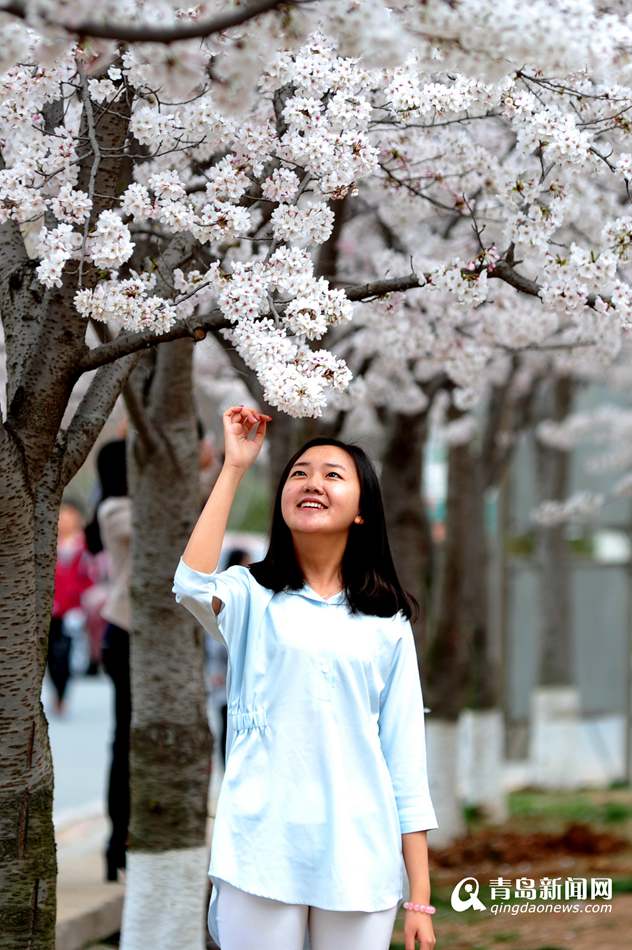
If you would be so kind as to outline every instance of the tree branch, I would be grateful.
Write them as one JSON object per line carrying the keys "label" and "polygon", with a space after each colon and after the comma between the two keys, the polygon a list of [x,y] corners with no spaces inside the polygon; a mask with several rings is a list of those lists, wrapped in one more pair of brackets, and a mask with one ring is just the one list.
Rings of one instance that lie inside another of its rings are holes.
{"label": "tree branch", "polygon": [[[89,351],[80,365],[80,373],[95,369],[128,354],[153,347],[157,344],[191,336],[195,341],[203,340],[208,332],[217,335],[219,330],[232,326],[217,307],[202,318],[191,318],[176,324],[164,334],[157,334],[151,331],[145,333],[123,334],[111,341]],[[360,302],[398,292],[421,288],[432,281],[432,274],[418,275],[411,273],[402,277],[388,278],[342,288],[351,302]],[[488,269],[488,277],[500,279],[512,286],[520,292],[531,296],[540,297],[541,287],[537,282],[519,273],[508,260],[503,258],[492,269]],[[585,302],[589,308],[595,309],[597,295],[589,294]],[[464,268],[463,274],[472,278],[473,272]],[[610,298],[602,297],[605,302]]]}
{"label": "tree branch", "polygon": [[512,413],[509,404],[510,396],[520,365],[518,357],[513,355],[511,370],[503,383],[492,387],[487,413],[486,422],[482,436],[480,456],[483,472],[483,482],[486,489],[493,485],[491,472],[496,469],[501,451],[498,438],[501,431],[514,435],[507,417]]}
{"label": "tree branch", "polygon": [[[17,223],[13,219],[9,219],[0,225],[0,282],[4,281],[15,270],[28,261],[28,257],[21,232]],[[5,169],[4,160],[0,152],[0,171]]]}
{"label": "tree branch", "polygon": [[[131,371],[127,376],[121,391],[129,419],[135,429],[140,440],[146,451],[150,452],[154,450],[156,443],[155,434],[142,407],[142,399],[137,396],[137,388],[134,384],[136,378],[141,372],[142,352],[137,352],[136,357],[136,362],[132,368],[134,375],[133,381]],[[114,342],[108,327],[95,321],[90,321],[102,344]]]}
{"label": "tree branch", "polygon": [[[396,278],[390,278],[344,288],[347,296],[352,301],[361,301],[395,292],[399,292],[422,287],[432,282],[432,274],[426,274],[419,276],[411,274]],[[512,253],[511,247],[507,254],[497,262],[493,268],[487,268],[488,279],[494,278],[502,280],[521,293],[539,298],[541,294],[541,285],[535,281],[519,273],[511,263]],[[594,310],[598,296],[607,303],[610,298],[602,295],[590,294],[586,297],[585,305]],[[464,268],[461,273],[466,277],[473,278],[474,272]]]}
{"label": "tree branch", "polygon": [[419,278],[416,274],[412,273],[406,276],[373,281],[365,284],[344,288],[346,296],[352,301],[363,301],[370,298],[383,296],[390,293],[408,290],[423,287],[427,282],[426,276]]}
{"label": "tree branch", "polygon": [[[101,23],[90,20],[75,24],[62,23],[47,21],[50,25],[79,36],[113,40],[130,43],[147,42],[170,44],[178,41],[208,37],[244,23],[260,15],[281,7],[288,7],[316,0],[254,0],[248,6],[211,18],[176,26],[160,27],[147,25],[134,26],[121,23]],[[15,2],[3,8],[0,12],[10,13],[19,18],[25,19],[25,10],[23,4]]]}
{"label": "tree branch", "polygon": [[502,259],[497,262],[492,271],[488,271],[488,278],[497,278],[502,280],[522,293],[532,296],[539,297],[541,289],[537,282],[526,277],[518,273],[511,264]]}
{"label": "tree branch", "polygon": [[485,474],[485,488],[493,488],[498,486],[512,459],[518,443],[517,437],[524,431],[533,425],[532,412],[536,395],[545,377],[539,374],[534,379],[529,389],[514,399],[510,400],[510,420],[504,431],[509,435],[501,446],[495,445],[494,459],[487,464]]}
{"label": "tree branch", "polygon": [[60,432],[58,438],[66,441],[61,473],[62,485],[66,485],[83,464],[98,435],[109,417],[117,398],[123,389],[130,373],[136,365],[140,357],[139,352],[117,361],[114,365],[107,364],[101,367],[95,375],[74,414],[67,430]]}
{"label": "tree branch", "polygon": [[80,364],[79,370],[80,374],[103,366],[129,354],[147,350],[160,344],[190,337],[196,342],[203,340],[209,332],[217,335],[219,330],[233,326],[230,322],[224,318],[220,309],[216,308],[204,316],[191,318],[177,323],[168,331],[159,334],[153,331],[121,334],[115,338],[89,350]]}

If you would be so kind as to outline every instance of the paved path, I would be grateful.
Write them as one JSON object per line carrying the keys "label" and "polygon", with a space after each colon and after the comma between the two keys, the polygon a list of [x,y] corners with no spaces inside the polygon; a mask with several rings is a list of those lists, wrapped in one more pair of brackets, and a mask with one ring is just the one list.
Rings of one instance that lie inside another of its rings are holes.
{"label": "paved path", "polygon": [[[58,888],[57,950],[79,950],[95,939],[103,938],[116,931],[120,925],[124,892],[124,875],[119,883],[105,883],[103,854],[109,831],[109,823],[106,816],[106,788],[113,720],[111,682],[103,673],[96,677],[76,677],[69,685],[67,695],[67,713],[59,718],[52,710],[52,692],[49,682],[45,681],[42,697],[48,720],[55,776],[54,813],[59,871]],[[222,774],[216,761],[210,799],[210,815],[214,814],[216,798]],[[212,831],[212,819],[209,819],[208,842]]]}
{"label": "paved path", "polygon": [[54,820],[56,825],[85,814],[103,813],[105,808],[107,775],[112,729],[112,684],[104,674],[94,677],[76,677],[70,681],[67,691],[67,712],[62,716],[56,716],[52,709],[52,690],[46,677],[43,692],[43,703],[49,726],[55,776],[54,799]]}
{"label": "paved path", "polygon": [[[105,813],[107,776],[113,727],[113,687],[106,675],[102,673],[95,677],[76,677],[70,681],[67,692],[67,713],[56,717],[52,707],[52,690],[47,678],[44,683],[43,702],[49,726],[55,776],[54,801],[54,820],[56,826],[89,815]],[[216,744],[216,753],[213,772],[214,777],[211,798],[216,798],[221,780],[221,773]],[[214,722],[213,713],[209,710],[212,726]]]}

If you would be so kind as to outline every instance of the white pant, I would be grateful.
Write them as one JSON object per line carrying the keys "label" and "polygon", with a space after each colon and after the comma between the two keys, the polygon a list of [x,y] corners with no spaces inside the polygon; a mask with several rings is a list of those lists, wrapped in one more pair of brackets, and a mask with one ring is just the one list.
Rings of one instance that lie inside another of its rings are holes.
{"label": "white pant", "polygon": [[218,897],[217,916],[221,950],[303,950],[306,928],[309,928],[311,950],[388,950],[390,943],[398,906],[377,912],[347,911],[332,911],[301,904],[291,904],[247,893],[222,880]]}

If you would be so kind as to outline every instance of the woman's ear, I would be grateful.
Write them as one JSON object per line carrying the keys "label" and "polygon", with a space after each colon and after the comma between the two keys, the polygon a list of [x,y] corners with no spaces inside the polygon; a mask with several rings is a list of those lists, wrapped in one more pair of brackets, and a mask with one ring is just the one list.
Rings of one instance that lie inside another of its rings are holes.
{"label": "woman's ear", "polygon": [[364,520],[361,515],[357,515],[354,519],[354,523],[361,524],[365,523],[364,522]]}

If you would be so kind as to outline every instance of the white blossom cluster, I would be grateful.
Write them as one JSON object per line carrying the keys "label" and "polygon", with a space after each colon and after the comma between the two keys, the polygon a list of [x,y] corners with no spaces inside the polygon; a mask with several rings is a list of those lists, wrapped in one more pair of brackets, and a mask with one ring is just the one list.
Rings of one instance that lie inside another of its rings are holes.
{"label": "white blossom cluster", "polygon": [[263,384],[264,398],[268,404],[278,407],[295,416],[319,416],[326,405],[326,390],[344,390],[351,380],[351,373],[345,363],[326,350],[313,351],[297,337],[293,340],[268,317],[252,323],[249,335],[238,335],[235,330],[223,330],[223,334],[231,341],[246,364],[254,368]]}
{"label": "white blossom cluster", "polygon": [[531,512],[531,518],[534,523],[544,527],[553,527],[568,522],[580,522],[588,520],[596,515],[603,506],[605,499],[604,494],[585,491],[579,491],[563,501],[545,501]]}
{"label": "white blossom cluster", "polygon": [[585,464],[587,471],[598,473],[620,470],[632,465],[632,412],[624,407],[606,404],[589,411],[573,413],[561,421],[543,420],[535,431],[540,442],[563,451],[569,451],[583,443],[598,445],[600,450],[587,460]]}
{"label": "white blossom cluster", "polygon": [[330,235],[333,227],[334,215],[330,208],[323,202],[302,207],[288,204],[279,204],[271,216],[274,236],[277,241],[305,246],[324,243]]}
{"label": "white blossom cluster", "polygon": [[433,427],[433,434],[437,440],[448,447],[464,445],[472,441],[477,434],[479,429],[479,425],[478,421],[473,413],[465,413],[458,418]]}
{"label": "white blossom cluster", "polygon": [[[128,332],[164,332],[180,320],[217,310],[232,326],[224,333],[263,383],[270,403],[294,415],[319,415],[327,404],[342,406],[353,368],[364,374],[353,391],[369,401],[415,412],[427,406],[426,386],[440,375],[449,380],[455,404],[468,418],[490,387],[506,380],[514,354],[528,350],[547,370],[588,376],[611,366],[632,326],[632,218],[625,213],[632,162],[632,21],[622,5],[603,7],[592,0],[536,0],[527,7],[518,0],[415,4],[405,0],[323,0],[276,12],[207,39],[172,43],[79,42],[50,24],[94,20],[146,23],[147,5],[139,0],[110,0],[101,10],[62,0],[30,0],[25,5],[26,25],[0,13],[6,36],[0,75],[0,222],[15,222],[29,235],[40,281],[50,289],[72,280],[78,311]],[[108,150],[86,162],[94,133],[110,115],[121,115],[122,101],[132,101],[127,153],[134,171],[126,186],[107,195],[94,193],[94,178]],[[342,287],[411,273],[417,274],[419,287],[352,306]],[[152,7],[152,22],[170,26],[216,15],[227,6],[212,0],[190,10],[159,0]],[[160,256],[176,236],[188,245],[187,259],[166,275]],[[323,277],[313,265],[322,258],[336,258],[337,273]],[[344,226],[336,232],[336,205],[344,200]],[[445,438],[466,438],[464,421]],[[505,281],[509,265],[519,277]]]}
{"label": "white blossom cluster", "polygon": [[[596,450],[589,453],[583,462],[584,470],[594,476],[600,476],[623,472],[605,493],[582,492],[559,504],[542,506],[537,512],[542,524],[557,524],[567,520],[577,520],[613,499],[632,494],[632,412],[625,406],[605,404],[583,412],[573,412],[561,421],[543,420],[536,428],[536,436],[543,444],[561,451],[571,451],[580,446],[597,446]],[[617,367],[615,375],[629,378],[629,367]]]}
{"label": "white blossom cluster", "polygon": [[423,73],[418,60],[415,56],[411,56],[404,65],[386,73],[384,93],[388,110],[396,117],[408,121],[418,117],[442,116],[452,113],[460,113],[475,105],[478,107],[488,99],[491,104],[492,88],[475,79],[461,75],[446,77],[443,82],[424,82]]}
{"label": "white blossom cluster", "polygon": [[112,321],[117,327],[134,332],[140,332],[149,329],[165,332],[172,327],[176,319],[176,308],[167,300],[151,293],[156,284],[156,277],[132,272],[132,276],[124,280],[114,279],[104,280],[98,283],[94,290],[85,289],[77,291],[75,298],[75,305],[81,316],[103,322]]}
{"label": "white blossom cluster", "polygon": [[283,105],[282,117],[286,127],[276,148],[276,155],[287,163],[298,165],[315,178],[321,194],[341,197],[354,187],[357,180],[376,171],[378,152],[369,135],[373,106],[367,94],[373,78],[357,61],[339,56],[333,43],[321,32],[312,36],[306,46],[295,52],[280,52],[271,66],[263,84],[264,89],[290,87],[294,93]]}
{"label": "white blossom cluster", "polygon": [[[38,239],[38,252],[41,259],[37,269],[37,276],[46,287],[62,286],[62,272],[66,263],[73,258],[79,258],[83,256],[97,267],[106,270],[116,269],[130,258],[134,249],[129,230],[114,211],[105,210],[99,215],[88,240],[84,255],[82,234],[69,223],[60,223],[54,229],[41,228]],[[69,204],[68,196],[57,201],[61,212],[67,217],[82,220],[89,214],[89,210],[82,210],[89,206],[81,192],[76,192],[81,198],[73,205]],[[68,214],[68,207],[74,207],[74,213]],[[61,204],[66,199],[66,205]]]}

